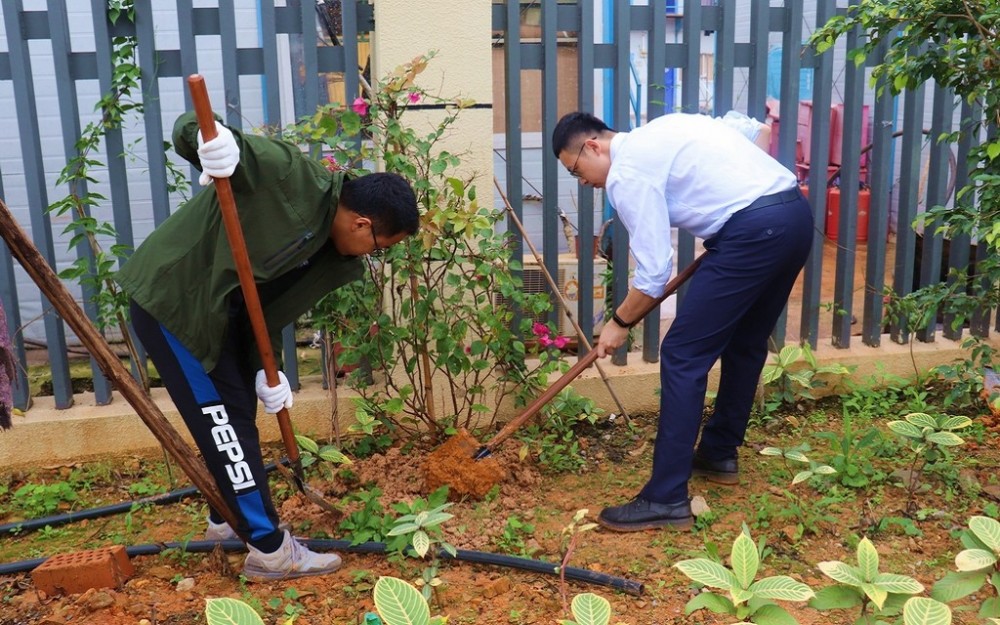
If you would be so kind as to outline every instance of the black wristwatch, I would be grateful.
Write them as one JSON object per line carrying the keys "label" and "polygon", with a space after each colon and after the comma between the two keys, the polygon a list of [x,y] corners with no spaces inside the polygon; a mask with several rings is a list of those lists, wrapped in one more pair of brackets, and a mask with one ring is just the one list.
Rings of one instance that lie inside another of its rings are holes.
{"label": "black wristwatch", "polygon": [[618,325],[624,329],[630,329],[638,323],[638,319],[636,322],[630,323],[625,322],[615,311],[612,316],[612,320]]}

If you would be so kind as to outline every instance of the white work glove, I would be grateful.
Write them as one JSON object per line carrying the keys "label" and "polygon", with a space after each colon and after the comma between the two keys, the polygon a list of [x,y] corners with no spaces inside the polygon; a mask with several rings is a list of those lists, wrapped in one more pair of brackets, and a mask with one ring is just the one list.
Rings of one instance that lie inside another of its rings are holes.
{"label": "white work glove", "polygon": [[255,384],[256,393],[258,397],[263,404],[265,413],[271,414],[275,414],[283,408],[290,409],[293,404],[293,397],[291,389],[286,377],[282,371],[278,371],[279,384],[273,387],[269,386],[266,378],[265,371],[262,369],[257,372]]}
{"label": "white work glove", "polygon": [[197,134],[198,154],[202,170],[199,181],[202,186],[206,186],[211,183],[213,178],[227,178],[232,175],[240,159],[240,151],[232,132],[220,123],[215,122],[217,136],[208,142],[204,142],[200,129]]}

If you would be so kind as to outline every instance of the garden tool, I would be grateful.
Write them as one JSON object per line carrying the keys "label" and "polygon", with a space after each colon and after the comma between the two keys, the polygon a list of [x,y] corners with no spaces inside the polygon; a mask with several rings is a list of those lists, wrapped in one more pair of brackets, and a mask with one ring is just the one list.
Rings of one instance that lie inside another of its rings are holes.
{"label": "garden tool", "polygon": [[[543,259],[529,237],[521,221],[517,216],[499,183],[498,179],[494,176],[493,181],[504,203],[508,214],[535,258],[537,264],[541,269],[551,290],[560,300],[563,310],[573,327],[586,350],[591,352],[592,346],[572,312],[564,294],[555,281],[551,273],[545,265]],[[628,421],[629,417],[622,403],[612,387],[604,369],[595,361],[595,365],[609,393],[616,404],[621,415]],[[568,219],[560,211],[560,215],[568,231]],[[567,232],[568,239],[572,245],[572,239]]]}
{"label": "garden tool", "polygon": [[67,323],[98,365],[103,373],[128,402],[165,449],[170,453],[213,508],[217,510],[231,527],[238,528],[237,521],[204,465],[198,461],[198,457],[179,435],[145,391],[133,377],[63,284],[36,247],[16,222],[5,203],[0,199],[0,233],[13,255],[49,301],[62,319]]}
{"label": "garden tool", "polygon": [[[226,233],[231,248],[248,314],[268,385],[272,387],[279,385],[278,371],[254,278],[229,178],[215,178],[214,183]],[[280,472],[294,483],[298,490],[309,500],[324,509],[339,516],[341,512],[330,503],[317,491],[306,484],[300,454],[287,409],[282,407],[276,415],[289,462],[291,471],[280,462],[276,464]],[[193,74],[187,80],[203,141],[207,142],[216,137],[215,123],[204,79],[201,75]]]}
{"label": "garden tool", "polygon": [[[429,455],[425,468],[425,484],[429,491],[448,484],[452,496],[468,495],[480,499],[503,477],[503,471],[491,454],[496,447],[512,435],[571,382],[598,359],[598,351],[592,350],[551,386],[485,444],[478,446],[471,434],[462,428],[440,447]],[[666,285],[664,293],[653,301],[641,311],[640,318],[645,317],[690,278],[709,252],[704,252]]]}

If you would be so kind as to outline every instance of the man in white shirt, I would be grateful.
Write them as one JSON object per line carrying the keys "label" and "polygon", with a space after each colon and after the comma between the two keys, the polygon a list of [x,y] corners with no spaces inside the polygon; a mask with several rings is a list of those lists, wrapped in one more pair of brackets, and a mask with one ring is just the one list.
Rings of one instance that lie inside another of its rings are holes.
{"label": "man in white shirt", "polygon": [[[691,279],[685,297],[661,346],[660,416],[650,480],[630,503],[604,509],[598,519],[602,526],[619,531],[634,531],[668,526],[687,527],[693,523],[687,484],[692,473],[726,484],[739,483],[737,449],[742,444],[759,377],[767,355],[768,339],[810,250],[813,237],[813,212],[798,188],[794,175],[729,124],[704,115],[668,114],[630,132],[615,132],[589,113],[577,112],[564,116],[553,131],[553,152],[579,183],[603,189],[630,237],[630,250],[637,264],[631,289],[603,329],[595,347],[602,358],[625,343],[629,328],[639,322],[639,312],[662,294],[672,269],[671,227],[681,228],[704,240],[708,255]],[[723,365],[713,413],[698,440],[709,370],[720,357]]]}

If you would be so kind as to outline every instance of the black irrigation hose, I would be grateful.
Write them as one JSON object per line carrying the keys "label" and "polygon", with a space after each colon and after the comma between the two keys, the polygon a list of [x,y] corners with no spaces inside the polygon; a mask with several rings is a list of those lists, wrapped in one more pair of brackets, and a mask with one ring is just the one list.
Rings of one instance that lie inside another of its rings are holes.
{"label": "black irrigation hose", "polygon": [[[493,565],[539,573],[560,575],[559,566],[547,562],[505,555],[459,549],[454,557],[442,550],[439,554],[443,559],[453,559],[464,562]],[[188,553],[211,552],[218,543],[228,552],[245,551],[245,544],[238,540],[220,541],[192,541],[185,543],[171,542],[131,546],[126,548],[129,556],[154,555],[169,549],[176,549]],[[575,567],[565,567],[565,577],[569,580],[607,587],[635,596],[641,596],[645,586],[640,582]],[[303,539],[303,543],[317,552],[334,550],[353,553],[372,554],[385,554],[386,543],[370,542],[354,545],[348,540]],[[0,575],[8,575],[30,571],[44,562],[45,557],[0,565]]]}
{"label": "black irrigation hose", "polygon": [[[126,513],[138,506],[149,505],[160,505],[177,502],[182,499],[196,495],[200,492],[196,487],[192,486],[157,495],[111,505],[33,519],[14,522],[0,525],[0,536],[11,534],[21,534],[42,529],[47,526],[55,527],[79,521]],[[265,466],[265,472],[271,472],[276,468],[274,463]],[[288,465],[288,458],[283,458],[281,463]]]}

